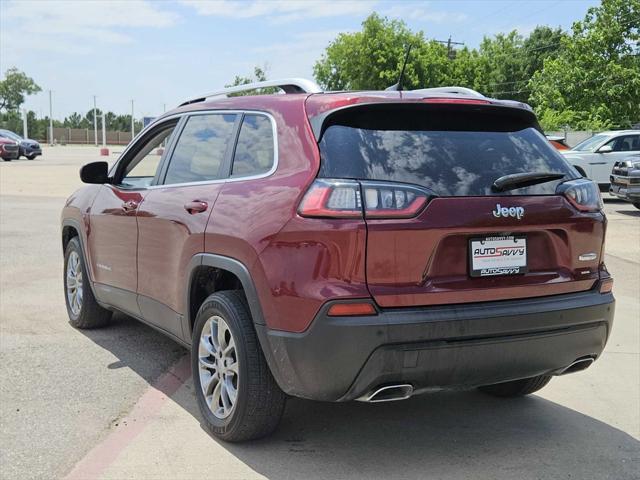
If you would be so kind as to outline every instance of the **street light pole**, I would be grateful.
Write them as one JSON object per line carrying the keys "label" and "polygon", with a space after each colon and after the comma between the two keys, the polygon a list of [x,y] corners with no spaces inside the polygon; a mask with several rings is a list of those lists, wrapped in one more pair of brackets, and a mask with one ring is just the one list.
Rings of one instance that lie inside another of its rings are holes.
{"label": "street light pole", "polygon": [[135,136],[134,117],[134,101],[132,98],[131,103],[131,135],[132,141]]}
{"label": "street light pole", "polygon": [[23,109],[23,136],[25,139],[28,138],[28,125],[27,112],[27,108]]}
{"label": "street light pole", "polygon": [[106,147],[106,122],[105,113],[103,112],[101,116],[102,118],[102,146],[105,147]]}
{"label": "street light pole", "polygon": [[49,90],[49,111],[50,109],[49,116],[49,126],[50,134],[49,138],[50,142],[50,145],[53,145],[53,130],[52,109],[52,92],[53,91]]}
{"label": "street light pole", "polygon": [[94,127],[94,141],[96,148],[98,145],[98,141],[97,120],[97,113],[96,108],[97,110],[96,103],[96,95],[93,96],[94,109],[93,107]]}

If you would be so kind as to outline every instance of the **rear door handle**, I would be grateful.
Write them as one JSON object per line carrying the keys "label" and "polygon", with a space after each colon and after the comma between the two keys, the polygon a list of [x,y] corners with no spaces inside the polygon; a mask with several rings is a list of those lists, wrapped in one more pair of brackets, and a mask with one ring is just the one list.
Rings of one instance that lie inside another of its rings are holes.
{"label": "rear door handle", "polygon": [[188,213],[193,214],[203,212],[207,210],[208,206],[207,202],[201,201],[199,201],[195,200],[197,201],[187,202],[184,206],[185,209]]}
{"label": "rear door handle", "polygon": [[130,200],[123,203],[122,208],[127,212],[135,210],[138,206],[139,204],[138,202],[133,200]]}

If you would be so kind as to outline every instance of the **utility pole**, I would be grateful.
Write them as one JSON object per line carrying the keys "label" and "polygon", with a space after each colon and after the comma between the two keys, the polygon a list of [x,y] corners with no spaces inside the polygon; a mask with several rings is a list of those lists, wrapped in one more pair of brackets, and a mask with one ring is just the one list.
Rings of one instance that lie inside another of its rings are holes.
{"label": "utility pole", "polygon": [[94,141],[96,148],[98,145],[98,140],[97,119],[97,114],[96,99],[96,95],[93,95],[93,102],[94,106],[93,109],[94,137]]}
{"label": "utility pole", "polygon": [[449,60],[454,60],[456,55],[455,48],[454,50],[453,45],[464,45],[464,43],[462,42],[453,42],[451,36],[450,36],[447,41],[439,40],[435,40],[436,42],[447,45],[447,53]]}
{"label": "utility pole", "polygon": [[105,113],[103,112],[101,116],[102,118],[102,146],[105,147],[106,147],[106,122]]}
{"label": "utility pole", "polygon": [[28,125],[27,112],[27,108],[23,109],[23,136],[25,139],[28,138]]}
{"label": "utility pole", "polygon": [[50,145],[53,145],[53,130],[52,109],[52,92],[53,91],[49,90],[49,126],[50,134],[49,138],[50,142]]}
{"label": "utility pole", "polygon": [[131,103],[131,135],[132,141],[135,136],[134,116],[134,101],[132,98]]}

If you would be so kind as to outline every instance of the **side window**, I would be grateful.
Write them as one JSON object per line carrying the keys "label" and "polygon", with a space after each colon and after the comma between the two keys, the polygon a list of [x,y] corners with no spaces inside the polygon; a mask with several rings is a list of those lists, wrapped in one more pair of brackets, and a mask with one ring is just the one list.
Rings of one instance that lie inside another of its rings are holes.
{"label": "side window", "polygon": [[185,126],[180,135],[168,166],[164,184],[186,183],[210,180],[220,178],[220,168],[224,160],[226,151],[232,139],[233,128],[236,118],[236,114],[208,114],[206,115],[196,115],[189,117]]}
{"label": "side window", "polygon": [[146,187],[150,186],[157,172],[165,147],[168,143],[170,137],[176,126],[177,122],[173,122],[157,133],[143,145],[126,167],[124,173],[122,181],[120,182],[123,186],[136,187]]}
{"label": "side window", "polygon": [[264,115],[246,114],[242,123],[235,152],[232,170],[232,176],[246,176],[255,175],[267,172],[272,168],[274,161],[274,142],[272,125],[270,119]]}
{"label": "side window", "polygon": [[612,150],[617,152],[624,151],[635,151],[640,150],[640,135],[625,135],[617,138],[611,142]]}

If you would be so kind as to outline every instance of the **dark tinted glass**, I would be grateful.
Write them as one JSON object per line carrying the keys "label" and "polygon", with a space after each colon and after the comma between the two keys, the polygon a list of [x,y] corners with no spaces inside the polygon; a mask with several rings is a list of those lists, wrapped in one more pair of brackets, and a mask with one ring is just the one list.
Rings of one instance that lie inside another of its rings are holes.
{"label": "dark tinted glass", "polygon": [[[319,176],[327,178],[347,178],[397,181],[425,186],[439,196],[465,196],[490,195],[492,182],[503,175],[524,172],[554,172],[566,174],[568,178],[576,178],[572,168],[549,144],[537,130],[529,128],[514,132],[374,130],[338,125],[333,125],[326,130],[320,142],[322,162]],[[503,193],[509,195],[553,194],[559,180]]]}
{"label": "dark tinted glass", "polygon": [[635,151],[640,150],[640,135],[625,135],[617,138],[610,143],[613,151]]}
{"label": "dark tinted glass", "polygon": [[268,172],[273,165],[274,159],[274,143],[272,126],[269,118],[263,115],[258,115],[246,114],[243,120],[236,148],[232,170],[232,176],[248,176]]}
{"label": "dark tinted glass", "polygon": [[236,115],[230,114],[211,114],[209,115],[196,115],[189,118],[179,138],[169,164],[164,184],[196,182],[220,178],[220,168],[224,159],[226,151],[232,136]]}

